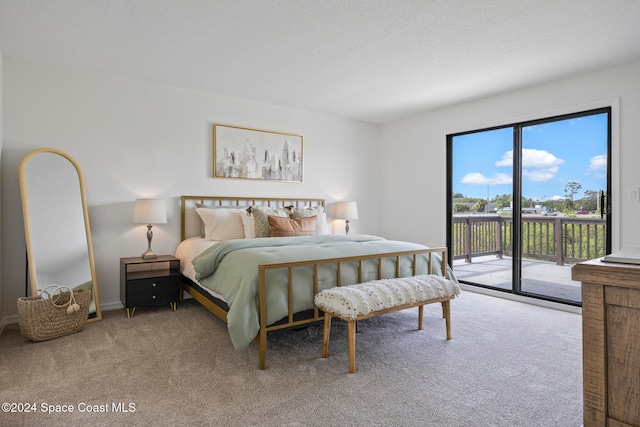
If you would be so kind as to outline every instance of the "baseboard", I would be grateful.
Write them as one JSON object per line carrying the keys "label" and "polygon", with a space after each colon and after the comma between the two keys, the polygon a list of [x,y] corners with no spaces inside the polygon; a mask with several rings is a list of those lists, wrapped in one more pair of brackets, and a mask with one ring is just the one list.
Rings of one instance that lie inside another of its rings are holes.
{"label": "baseboard", "polygon": [[0,335],[2,334],[6,325],[13,324],[17,324],[18,322],[18,316],[16,315],[12,315],[10,316],[6,316],[1,319],[0,320]]}
{"label": "baseboard", "polygon": [[100,304],[101,311],[110,311],[114,310],[123,309],[124,305],[119,301],[115,302],[113,302],[104,304]]}
{"label": "baseboard", "polygon": [[582,314],[582,308],[576,306],[549,301],[525,296],[512,294],[507,292],[503,292],[471,285],[463,284],[461,282],[460,287],[463,290],[510,300],[544,307],[577,314]]}

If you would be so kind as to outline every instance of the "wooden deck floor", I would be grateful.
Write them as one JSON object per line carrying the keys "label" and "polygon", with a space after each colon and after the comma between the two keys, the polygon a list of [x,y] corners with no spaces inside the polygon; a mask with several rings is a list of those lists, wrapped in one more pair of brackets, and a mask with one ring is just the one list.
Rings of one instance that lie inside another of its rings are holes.
{"label": "wooden deck floor", "polygon": [[[522,291],[535,294],[576,302],[581,302],[581,283],[571,280],[571,269],[573,265],[569,264],[559,266],[551,262],[528,260],[524,260],[522,271]],[[494,256],[474,257],[472,263],[467,263],[463,260],[455,260],[453,264],[454,272],[459,280],[487,285],[501,289],[512,290],[511,263],[513,258],[505,257],[500,259]]]}

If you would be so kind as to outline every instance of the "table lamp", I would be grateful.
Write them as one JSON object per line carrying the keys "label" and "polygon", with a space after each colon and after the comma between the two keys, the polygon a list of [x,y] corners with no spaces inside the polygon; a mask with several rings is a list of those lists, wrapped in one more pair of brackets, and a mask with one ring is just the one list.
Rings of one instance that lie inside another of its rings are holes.
{"label": "table lamp", "polygon": [[166,224],[167,220],[165,202],[163,199],[136,199],[134,208],[133,223],[140,224],[146,224],[148,229],[147,232],[148,247],[147,251],[143,253],[141,257],[144,259],[156,259],[157,255],[151,250],[151,243],[153,235],[152,230],[153,224]]}
{"label": "table lamp", "polygon": [[347,201],[343,202],[338,202],[336,205],[336,209],[335,213],[337,219],[342,219],[346,221],[345,232],[348,236],[349,228],[349,221],[352,219],[358,219],[357,207],[357,203],[352,201]]}

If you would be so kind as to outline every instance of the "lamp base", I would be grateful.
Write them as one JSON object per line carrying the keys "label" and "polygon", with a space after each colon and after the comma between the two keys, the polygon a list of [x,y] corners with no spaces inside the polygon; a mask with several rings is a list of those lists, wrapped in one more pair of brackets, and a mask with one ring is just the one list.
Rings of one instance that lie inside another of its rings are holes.
{"label": "lamp base", "polygon": [[151,250],[151,243],[153,235],[152,230],[152,226],[150,223],[149,225],[147,225],[148,231],[147,229],[148,249],[141,255],[142,259],[157,259],[157,255]]}
{"label": "lamp base", "polygon": [[146,252],[141,255],[141,258],[146,260],[147,259],[157,259],[157,254],[149,250],[146,251]]}

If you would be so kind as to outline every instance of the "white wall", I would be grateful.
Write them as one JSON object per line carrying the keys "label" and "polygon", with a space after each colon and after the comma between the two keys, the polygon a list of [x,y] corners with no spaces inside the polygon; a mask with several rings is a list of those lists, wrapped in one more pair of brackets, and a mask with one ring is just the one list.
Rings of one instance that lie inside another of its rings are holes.
{"label": "white wall", "polygon": [[[102,309],[119,308],[119,261],[121,257],[137,256],[146,250],[146,227],[131,224],[134,200],[139,197],[161,197],[167,201],[168,224],[154,227],[153,250],[160,254],[173,253],[179,241],[179,197],[184,194],[191,195],[301,197],[325,197],[328,203],[343,199],[358,200],[361,219],[351,222],[352,233],[377,231],[376,173],[378,126],[315,113],[279,107],[81,70],[55,68],[5,57],[3,78],[4,98],[4,146],[2,150],[2,174],[4,217],[4,245],[5,315],[15,314],[15,300],[25,292],[25,247],[18,179],[18,166],[23,156],[34,148],[53,147],[68,153],[80,164],[84,175]],[[212,178],[212,123],[219,123],[300,134],[304,137],[304,183],[261,182]],[[344,233],[344,221],[334,221],[335,233]]]}
{"label": "white wall", "polygon": [[640,202],[627,202],[628,191],[640,188],[640,77],[640,60],[623,65],[578,75],[564,79],[434,111],[382,125],[380,129],[380,167],[385,173],[380,188],[380,233],[390,238],[411,239],[432,246],[445,245],[446,197],[446,134],[511,123],[518,120],[541,118],[613,104],[613,164],[612,171],[613,197],[613,249],[623,246],[640,245]]}

